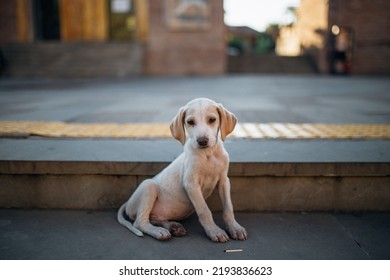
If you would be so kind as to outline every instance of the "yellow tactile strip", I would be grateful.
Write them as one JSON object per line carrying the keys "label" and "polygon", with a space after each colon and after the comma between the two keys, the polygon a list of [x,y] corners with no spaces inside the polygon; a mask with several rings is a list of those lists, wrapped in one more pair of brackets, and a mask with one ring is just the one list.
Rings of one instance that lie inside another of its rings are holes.
{"label": "yellow tactile strip", "polygon": [[[0,121],[0,136],[26,136],[59,137],[82,138],[168,138],[172,137],[167,123],[132,123],[128,124],[106,123],[91,123],[93,124],[79,123],[49,122],[15,121]],[[390,125],[339,124],[302,124],[280,123],[239,123],[233,132],[230,137],[240,138],[281,139],[355,139],[390,139]]]}

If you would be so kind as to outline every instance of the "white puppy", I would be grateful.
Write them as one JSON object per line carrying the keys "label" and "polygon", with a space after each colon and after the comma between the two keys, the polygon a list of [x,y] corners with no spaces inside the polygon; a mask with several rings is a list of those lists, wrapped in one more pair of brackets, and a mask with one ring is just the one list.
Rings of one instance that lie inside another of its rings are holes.
{"label": "white puppy", "polygon": [[[150,235],[159,240],[167,240],[172,236],[182,236],[186,234],[184,227],[175,221],[184,219],[196,211],[200,222],[209,238],[216,242],[225,242],[229,240],[228,234],[216,225],[205,201],[211,194],[216,186],[223,206],[223,217],[228,232],[233,239],[244,240],[248,237],[245,229],[237,223],[234,217],[230,193],[230,182],[228,176],[229,158],[222,142],[228,134],[232,132],[236,123],[236,117],[221,105],[209,99],[199,98],[190,102],[180,110],[172,122],[170,127],[172,135],[184,145],[184,152],[160,173],[153,178],[143,181],[127,202],[120,207],[117,218],[120,223],[139,236],[143,236],[143,233]],[[125,217],[125,214],[135,223],[131,224]]]}

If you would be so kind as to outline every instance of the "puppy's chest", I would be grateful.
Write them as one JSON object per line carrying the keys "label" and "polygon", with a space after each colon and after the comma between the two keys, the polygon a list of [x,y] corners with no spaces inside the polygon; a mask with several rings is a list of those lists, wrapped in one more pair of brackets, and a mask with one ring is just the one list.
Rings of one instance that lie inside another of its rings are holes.
{"label": "puppy's chest", "polygon": [[194,176],[201,186],[206,189],[215,187],[220,178],[220,177],[223,172],[225,167],[221,159],[215,156],[210,156],[210,157],[201,161],[196,162],[194,166],[193,172],[192,176]]}
{"label": "puppy's chest", "polygon": [[206,155],[204,154],[195,159],[195,160],[197,164],[198,165],[205,168],[206,169],[213,168],[217,168],[217,169],[221,167],[223,162],[222,156],[220,154],[214,155],[216,154]]}

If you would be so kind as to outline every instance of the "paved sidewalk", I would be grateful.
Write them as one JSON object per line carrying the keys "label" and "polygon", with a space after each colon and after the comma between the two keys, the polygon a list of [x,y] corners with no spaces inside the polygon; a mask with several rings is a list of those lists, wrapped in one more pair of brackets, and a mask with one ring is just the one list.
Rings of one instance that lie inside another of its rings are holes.
{"label": "paved sidewalk", "polygon": [[[53,210],[4,210],[0,211],[0,259],[163,259],[227,259],[260,259],[277,260],[281,259],[310,260],[353,260],[358,259],[369,260],[390,259],[390,214],[384,213],[360,214],[300,213],[236,213],[236,219],[248,229],[249,236],[247,241],[230,241],[226,243],[214,243],[208,240],[196,217],[192,216],[183,223],[188,232],[187,237],[173,238],[166,242],[158,241],[148,236],[138,237],[116,222],[116,212],[69,211]],[[222,226],[221,213],[214,213],[215,222]],[[241,249],[244,251],[235,253],[224,253],[225,249]]]}
{"label": "paved sidewalk", "polygon": [[0,121],[60,121],[72,123],[129,123],[146,122],[169,123],[180,107],[195,97],[208,97],[222,103],[238,117],[239,122],[272,123],[318,123],[349,124],[353,123],[368,124],[390,124],[390,79],[386,77],[342,77],[320,76],[291,76],[265,75],[261,76],[239,75],[201,78],[136,78],[128,80],[98,80],[40,81],[0,80]]}

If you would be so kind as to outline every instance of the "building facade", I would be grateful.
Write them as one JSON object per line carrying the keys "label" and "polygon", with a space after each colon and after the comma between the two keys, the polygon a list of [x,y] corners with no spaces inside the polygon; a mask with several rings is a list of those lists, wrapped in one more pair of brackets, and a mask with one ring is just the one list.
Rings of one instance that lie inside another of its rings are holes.
{"label": "building facade", "polygon": [[390,31],[390,1],[384,0],[301,0],[301,4],[298,10],[298,16],[295,26],[298,35],[301,48],[301,53],[311,55],[315,61],[320,73],[376,74],[390,74]]}
{"label": "building facade", "polygon": [[121,77],[144,74],[149,75],[215,75],[225,73],[225,54],[223,8],[223,0],[165,0],[161,1],[147,0],[11,0],[9,1],[0,1],[0,45],[3,59],[3,74],[8,76],[85,77]]}
{"label": "building facade", "polygon": [[[227,72],[227,39],[224,21],[223,0],[10,0],[0,2],[0,70],[3,75],[13,77],[123,77],[135,75],[219,75]],[[390,0],[301,0],[295,24],[281,30],[280,34],[289,41],[279,38],[279,51],[288,55],[303,55],[311,57],[319,73],[380,74],[390,75]]]}

